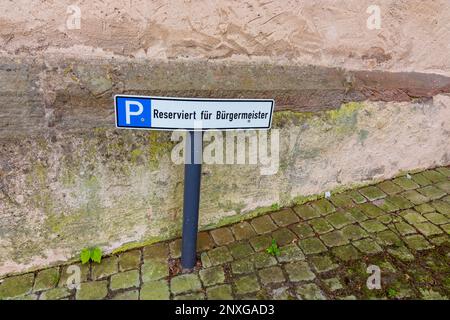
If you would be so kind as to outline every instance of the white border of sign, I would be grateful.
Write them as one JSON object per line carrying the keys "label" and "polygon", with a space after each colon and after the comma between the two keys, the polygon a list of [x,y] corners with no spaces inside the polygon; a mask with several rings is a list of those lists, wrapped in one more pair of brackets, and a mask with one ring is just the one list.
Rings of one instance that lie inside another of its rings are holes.
{"label": "white border of sign", "polygon": [[[149,96],[133,95],[119,94],[115,94],[114,97],[114,104],[115,120],[116,128],[122,129],[139,130],[146,130],[169,131],[183,130],[194,131],[224,131],[247,130],[267,130],[271,129],[273,113],[274,112],[275,102],[273,99],[227,99],[205,98],[189,98],[171,97]],[[240,101],[247,102],[271,102],[271,107],[269,125],[268,127],[257,127],[235,128],[170,128],[150,127],[146,128],[140,127],[122,126],[118,126],[117,101],[117,97],[144,98],[156,100],[167,100],[190,101],[207,101],[230,102],[236,102]]]}

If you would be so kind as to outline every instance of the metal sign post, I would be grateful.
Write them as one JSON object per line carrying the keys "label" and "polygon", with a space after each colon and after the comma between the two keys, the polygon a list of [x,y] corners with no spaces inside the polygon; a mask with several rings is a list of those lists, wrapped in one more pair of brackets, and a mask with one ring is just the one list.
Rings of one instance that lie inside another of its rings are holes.
{"label": "metal sign post", "polygon": [[[196,263],[196,250],[198,226],[202,154],[202,145],[203,131],[210,130],[270,130],[274,106],[274,100],[258,99],[219,99],[175,98],[141,96],[121,95],[116,95],[114,99],[115,105],[116,127],[128,129],[164,130],[171,131],[183,129],[189,131],[186,139],[185,156],[184,193],[182,242],[182,252],[181,263],[183,268],[188,270],[194,268]],[[201,129],[196,126],[201,121]]]}
{"label": "metal sign post", "polygon": [[200,191],[201,179],[202,139],[203,133],[199,131],[189,131],[186,137],[185,154],[186,162],[185,162],[184,185],[183,225],[182,236],[182,249],[181,262],[183,269],[192,269],[196,263],[196,251],[198,226]]}

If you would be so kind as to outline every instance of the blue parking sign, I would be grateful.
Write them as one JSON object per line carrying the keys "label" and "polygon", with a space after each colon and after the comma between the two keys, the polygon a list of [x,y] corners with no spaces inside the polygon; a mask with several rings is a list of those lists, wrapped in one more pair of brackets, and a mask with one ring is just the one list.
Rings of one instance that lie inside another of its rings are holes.
{"label": "blue parking sign", "polygon": [[118,127],[141,128],[151,128],[151,99],[147,98],[139,97],[131,97],[115,96],[116,112],[116,122]]}

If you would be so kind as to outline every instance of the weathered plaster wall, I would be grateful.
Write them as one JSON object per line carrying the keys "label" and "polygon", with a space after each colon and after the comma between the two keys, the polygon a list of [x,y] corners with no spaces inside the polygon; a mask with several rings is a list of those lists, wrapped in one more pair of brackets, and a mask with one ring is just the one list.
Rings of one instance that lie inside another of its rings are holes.
{"label": "weathered plaster wall", "polygon": [[[96,55],[104,57],[113,55],[137,58],[172,60],[203,60],[208,59],[234,61],[266,61],[280,63],[311,64],[332,67],[339,66],[351,69],[374,69],[394,71],[410,71],[436,73],[449,76],[450,70],[449,54],[450,32],[448,25],[450,18],[450,3],[446,0],[317,0],[311,1],[289,0],[272,1],[250,0],[240,1],[192,0],[110,0],[102,1],[80,0],[47,1],[35,0],[0,0],[0,46],[5,52],[36,55],[42,53],[60,52],[77,56]],[[75,4],[81,9],[81,30],[67,30],[66,25],[68,6]],[[372,4],[380,6],[382,20],[381,29],[369,30],[365,25],[370,14],[365,11]]]}
{"label": "weathered plaster wall", "polygon": [[369,31],[366,26],[368,1],[116,1],[77,1],[82,13],[80,30],[68,30],[65,26],[69,1],[0,1],[0,275],[23,271],[74,258],[84,246],[99,245],[107,252],[126,246],[179,236],[181,213],[183,166],[172,163],[170,153],[174,145],[168,133],[123,131],[114,129],[112,96],[118,93],[202,97],[276,98],[274,128],[280,130],[280,167],[275,175],[261,175],[257,165],[205,165],[202,183],[201,226],[206,228],[267,210],[274,204],[286,205],[329,190],[391,177],[399,172],[450,164],[450,60],[448,55],[450,6],[448,1],[381,1],[382,29]]}

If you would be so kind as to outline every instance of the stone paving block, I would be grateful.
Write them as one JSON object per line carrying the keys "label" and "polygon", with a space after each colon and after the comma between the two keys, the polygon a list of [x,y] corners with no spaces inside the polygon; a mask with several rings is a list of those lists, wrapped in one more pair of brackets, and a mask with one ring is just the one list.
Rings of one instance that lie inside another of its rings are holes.
{"label": "stone paving block", "polygon": [[298,296],[302,299],[309,300],[326,300],[326,298],[324,294],[316,284],[312,283],[311,283],[300,285],[296,288],[296,292]]}
{"label": "stone paving block", "polygon": [[400,215],[409,223],[413,225],[427,221],[425,217],[413,210],[407,210],[400,213]]}
{"label": "stone paving block", "polygon": [[383,211],[386,212],[391,213],[400,210],[400,207],[399,207],[395,204],[392,203],[386,199],[380,199],[372,202],[375,205]]}
{"label": "stone paving block", "polygon": [[410,225],[405,222],[394,223],[395,228],[402,236],[416,233],[416,230]]}
{"label": "stone paving block", "polygon": [[227,247],[223,246],[224,247],[218,247],[214,249],[208,251],[207,254],[211,263],[211,267],[212,266],[223,264],[232,261],[233,259],[229,250]]}
{"label": "stone paving block", "polygon": [[435,200],[443,197],[447,194],[444,191],[434,186],[427,186],[416,190],[418,191],[418,192],[432,200]]}
{"label": "stone paving block", "polygon": [[280,262],[284,262],[301,261],[305,259],[305,257],[303,253],[299,247],[295,244],[290,244],[280,248],[280,252],[279,256],[277,256],[278,261]]}
{"label": "stone paving block", "polygon": [[296,237],[294,233],[288,229],[286,228],[280,228],[272,233],[272,238],[275,239],[276,243],[280,246],[283,246],[287,244],[291,243],[296,240]]}
{"label": "stone paving block", "polygon": [[94,263],[92,265],[92,273],[93,277],[95,280],[103,278],[111,275],[118,272],[118,259],[116,256],[112,256],[107,258],[102,259],[100,264]]}
{"label": "stone paving block", "polygon": [[329,199],[334,206],[340,208],[350,208],[355,206],[355,204],[352,199],[348,194],[340,193],[338,194],[333,194]]}
{"label": "stone paving block", "polygon": [[277,260],[273,256],[266,252],[257,252],[259,253],[255,253],[252,257],[252,259],[256,268],[259,269],[269,267],[277,264]]}
{"label": "stone paving block", "polygon": [[227,284],[228,285],[221,285],[213,287],[207,288],[206,291],[207,298],[210,300],[231,300],[233,299],[231,286]]}
{"label": "stone paving block", "polygon": [[265,285],[275,283],[280,283],[285,281],[286,280],[284,276],[283,272],[281,268],[277,266],[273,266],[275,267],[271,267],[264,269],[259,270],[258,274],[262,284]]}
{"label": "stone paving block", "polygon": [[250,238],[257,234],[256,233],[248,222],[244,221],[244,222],[239,223],[232,226],[232,231],[237,241],[238,240],[248,239]]}
{"label": "stone paving block", "polygon": [[315,275],[311,270],[306,262],[292,262],[294,263],[289,263],[284,266],[287,274],[290,281],[294,282],[303,281],[309,281],[314,280],[316,276]]}
{"label": "stone paving block", "polygon": [[261,234],[269,233],[277,229],[277,227],[272,220],[269,215],[263,215],[263,216],[255,218],[251,220],[251,223],[256,233]]}
{"label": "stone paving block", "polygon": [[339,266],[337,264],[333,262],[331,258],[327,255],[324,255],[320,256],[311,256],[310,259],[312,266],[316,272],[317,272],[321,273],[330,271],[335,269]]}
{"label": "stone paving block", "polygon": [[393,223],[394,217],[392,215],[388,214],[384,215],[383,215],[376,218],[376,220],[386,225],[391,223],[392,221]]}
{"label": "stone paving block", "polygon": [[310,220],[309,222],[314,231],[320,234],[326,233],[331,231],[334,230],[333,226],[324,218],[316,218],[318,219]]}
{"label": "stone paving block", "polygon": [[435,212],[430,212],[432,213],[428,213],[424,214],[424,216],[427,220],[432,222],[433,223],[438,225],[445,224],[450,222],[450,219],[445,216],[442,214]]}
{"label": "stone paving block", "polygon": [[337,247],[333,248],[332,251],[335,256],[344,261],[347,261],[359,259],[360,256],[358,252],[351,244],[339,247]]}
{"label": "stone paving block", "polygon": [[225,280],[225,275],[224,270],[222,266],[217,266],[212,268],[204,269],[200,270],[199,274],[200,278],[202,281],[204,286],[210,286],[223,283]]}
{"label": "stone paving block", "polygon": [[295,205],[294,210],[303,220],[307,220],[315,218],[320,217],[320,212],[311,206],[307,204],[303,204],[305,205],[296,206]]}
{"label": "stone paving block", "polygon": [[374,186],[370,186],[357,190],[370,201],[372,201],[384,198],[385,196],[386,198],[386,194],[378,188]]}
{"label": "stone paving block", "polygon": [[197,274],[184,274],[173,277],[171,280],[170,283],[171,292],[176,295],[177,294],[185,293],[191,291],[196,291],[201,290],[202,286],[201,287],[201,283]]}
{"label": "stone paving block", "polygon": [[450,181],[442,181],[444,182],[440,182],[434,185],[437,187],[437,188],[447,193],[448,194],[450,194]]}
{"label": "stone paving block", "polygon": [[256,275],[252,274],[253,275],[248,275],[237,278],[234,282],[235,287],[237,295],[238,294],[245,294],[254,292],[260,290],[260,286],[257,279]]}
{"label": "stone paving block", "polygon": [[400,260],[407,262],[413,261],[414,260],[414,256],[406,247],[402,246],[398,247],[389,248],[388,251],[391,255]]}
{"label": "stone paving block", "polygon": [[362,253],[367,254],[374,254],[382,252],[382,248],[375,242],[371,239],[364,239],[353,242],[353,245],[361,251]]}
{"label": "stone paving block", "polygon": [[46,290],[48,289],[55,288],[58,283],[59,279],[59,267],[55,267],[57,268],[52,268],[39,271],[37,275],[36,276],[34,287],[34,291]]}
{"label": "stone paving block", "polygon": [[165,261],[153,260],[155,261],[148,261],[143,264],[141,268],[142,278],[142,282],[147,282],[161,279],[166,277],[169,276],[169,267],[167,262]]}
{"label": "stone paving block", "polygon": [[317,238],[308,238],[299,241],[299,246],[304,253],[308,255],[309,254],[315,254],[327,251],[327,249],[325,245]]}
{"label": "stone paving block", "polygon": [[324,279],[323,281],[328,289],[329,290],[332,292],[342,289],[343,289],[343,287],[339,279],[335,277],[336,278]]}
{"label": "stone paving block", "polygon": [[24,296],[19,296],[9,299],[12,300],[38,300],[38,295],[34,293],[30,293],[32,294],[22,295]]}
{"label": "stone paving block", "polygon": [[419,230],[420,234],[421,233],[427,237],[428,237],[441,234],[442,233],[443,233],[441,229],[431,223],[427,222],[422,222],[424,223],[419,223],[414,226]]}
{"label": "stone paving block", "polygon": [[158,281],[154,281],[148,282],[143,284],[140,290],[140,300],[167,300],[170,298],[170,294],[168,282],[165,280],[160,280]]}
{"label": "stone paving block", "polygon": [[261,235],[263,236],[258,236],[250,239],[250,243],[254,250],[258,252],[258,251],[262,251],[265,250],[271,245],[272,239],[270,236],[266,235]]}
{"label": "stone paving block", "polygon": [[429,241],[435,245],[437,245],[439,246],[446,242],[450,243],[450,239],[449,235],[441,235],[443,236],[439,236],[429,239]]}
{"label": "stone paving block", "polygon": [[440,226],[444,231],[445,232],[448,234],[450,234],[450,224],[445,224]]}
{"label": "stone paving block", "polygon": [[359,208],[367,217],[371,218],[375,218],[379,216],[384,214],[385,212],[373,204],[371,203],[365,203],[360,205],[356,208]]}
{"label": "stone paving block", "polygon": [[435,210],[435,208],[430,205],[431,204],[425,203],[414,207],[414,210],[422,214],[427,213],[434,212]]}
{"label": "stone paving block", "polygon": [[352,208],[348,209],[349,214],[351,214],[353,218],[354,218],[356,222],[361,222],[367,220],[368,218],[362,211],[360,208],[356,207],[354,208]]}
{"label": "stone paving block", "polygon": [[200,254],[200,258],[201,262],[203,268],[208,268],[212,266],[210,259],[207,253],[208,252],[203,252]]}
{"label": "stone paving block", "polygon": [[368,233],[358,225],[348,225],[342,229],[342,233],[345,238],[351,241],[354,240],[358,240],[363,238],[368,237]]}
{"label": "stone paving block", "polygon": [[115,295],[112,299],[113,300],[124,300],[122,301],[129,300],[138,300],[139,298],[139,292],[136,288],[136,290],[131,290],[119,293]]}
{"label": "stone paving block", "polygon": [[387,261],[383,261],[385,262],[380,263],[379,268],[380,266],[381,272],[387,272],[396,273],[397,271],[391,263]]}
{"label": "stone paving block", "polygon": [[404,197],[398,194],[396,195],[392,195],[385,198],[385,200],[389,202],[397,207],[402,210],[411,208],[415,205],[413,203]]}
{"label": "stone paving block", "polygon": [[450,178],[450,167],[439,167],[441,168],[436,168],[436,172],[437,171],[445,176],[448,176],[446,177]]}
{"label": "stone paving block", "polygon": [[284,227],[298,222],[299,220],[298,216],[289,208],[290,209],[285,209],[272,213],[271,216],[274,222],[279,226]]}
{"label": "stone paving block", "polygon": [[228,244],[234,242],[234,238],[232,233],[230,229],[226,227],[222,227],[224,228],[216,229],[212,230],[210,233],[216,244],[220,246]]}
{"label": "stone paving block", "polygon": [[101,281],[99,281],[85,282],[80,284],[80,288],[77,290],[76,295],[76,299],[79,300],[99,300],[104,298],[107,296],[108,290],[107,285],[108,287],[108,282],[105,280]]}
{"label": "stone paving block", "polygon": [[175,259],[181,257],[181,249],[182,243],[181,239],[177,239],[169,243],[170,252],[170,256]]}
{"label": "stone paving block", "polygon": [[321,200],[317,200],[310,203],[311,207],[313,208],[322,216],[326,215],[335,211],[335,209],[331,202],[325,199],[319,199]]}
{"label": "stone paving block", "polygon": [[401,193],[401,197],[402,196],[411,202],[415,205],[419,205],[427,202],[430,200],[429,198],[421,194],[415,190],[411,190]]}
{"label": "stone paving block", "polygon": [[430,185],[432,182],[428,179],[427,179],[423,173],[412,174],[412,180],[413,180],[418,184],[423,187],[424,186]]}
{"label": "stone paving block", "polygon": [[447,177],[439,172],[434,170],[427,170],[422,172],[422,174],[429,180],[433,183],[437,183],[443,181],[447,181]]}
{"label": "stone paving block", "polygon": [[427,241],[422,235],[412,235],[410,236],[406,236],[404,239],[409,248],[410,248],[417,251],[429,249],[433,248],[434,246]]}
{"label": "stone paving block", "polygon": [[332,226],[338,229],[340,229],[345,226],[349,224],[354,223],[356,220],[350,213],[346,212],[336,212],[327,216],[326,219]]}
{"label": "stone paving block", "polygon": [[419,288],[419,290],[422,296],[423,300],[448,300],[448,298],[447,298],[440,293],[431,289]]}
{"label": "stone paving block", "polygon": [[349,208],[354,206],[355,204],[352,200],[352,199],[349,195],[341,193],[342,194],[335,194],[331,196],[329,200],[330,200],[335,207],[345,208]]}
{"label": "stone paving block", "polygon": [[437,201],[432,201],[430,204],[440,213],[447,215],[447,216],[450,215],[450,203],[444,202],[445,201],[435,200]]}
{"label": "stone paving block", "polygon": [[21,296],[31,292],[33,284],[34,276],[33,272],[21,275],[4,278],[0,284],[0,300],[12,297]]}
{"label": "stone paving block", "polygon": [[252,247],[251,246],[248,242],[237,242],[230,245],[229,244],[229,249],[232,255],[235,259],[238,259],[250,256],[254,252]]}
{"label": "stone paving block", "polygon": [[380,222],[376,220],[368,220],[366,221],[360,223],[360,224],[367,232],[372,233],[379,232],[387,229],[387,227],[383,224]]}
{"label": "stone paving block", "polygon": [[44,291],[42,292],[39,298],[39,300],[58,300],[69,297],[71,295],[71,291],[67,288],[63,287],[59,287]]}
{"label": "stone paving block", "polygon": [[213,241],[211,236],[210,236],[209,232],[201,232],[198,234],[197,241],[197,251],[201,252],[204,251],[208,250],[214,247],[214,241]]}
{"label": "stone paving block", "polygon": [[[63,266],[61,272],[58,284],[58,287],[67,287],[68,285],[67,280],[73,275],[80,270],[80,281],[83,282],[87,281],[88,277],[90,273],[90,266],[88,263],[86,264],[77,263],[77,264]],[[72,281],[70,284],[74,284]]]}
{"label": "stone paving block", "polygon": [[140,285],[140,279],[139,271],[137,270],[130,270],[128,271],[122,272],[115,274],[111,276],[110,285],[111,290],[126,289],[126,288],[137,287]]}
{"label": "stone paving block", "polygon": [[141,260],[141,251],[139,250],[133,250],[126,252],[122,253],[119,257],[119,270],[121,271],[125,271],[139,268],[139,267]]}
{"label": "stone paving block", "polygon": [[367,199],[356,190],[352,190],[345,193],[347,195],[352,198],[353,201],[357,204],[361,204],[367,202]]}
{"label": "stone paving block", "polygon": [[191,293],[178,295],[174,297],[174,300],[189,300],[187,301],[194,300],[205,300],[205,296],[204,293],[200,292],[195,292]]}
{"label": "stone paving block", "polygon": [[168,246],[167,243],[159,243],[144,247],[143,252],[144,262],[149,260],[167,261],[169,256],[169,246],[170,248],[170,253],[173,258],[180,257],[181,253],[181,239],[177,239],[176,241],[172,241]]}
{"label": "stone paving block", "polygon": [[411,179],[409,179],[405,176],[403,176],[392,180],[392,181],[403,189],[406,190],[410,190],[419,188],[420,186],[415,182]]}
{"label": "stone paving block", "polygon": [[278,287],[271,290],[270,291],[270,295],[273,300],[293,300],[295,299],[294,295],[290,292],[290,288],[286,286],[281,286],[283,287]]}
{"label": "stone paving block", "polygon": [[446,202],[449,203],[450,203],[450,195],[446,195],[448,196],[443,197],[441,200]]}
{"label": "stone paving block", "polygon": [[343,245],[348,243],[348,239],[343,235],[342,231],[338,230],[335,230],[335,231],[324,234],[320,236],[320,238],[326,246],[331,247],[333,247]]}
{"label": "stone paving block", "polygon": [[290,227],[291,230],[296,234],[299,239],[302,239],[313,236],[315,234],[313,229],[306,223],[305,222],[301,222]]}
{"label": "stone paving block", "polygon": [[376,238],[378,243],[384,246],[392,246],[390,245],[400,246],[404,244],[401,240],[393,231],[389,230],[385,230],[376,234]]}
{"label": "stone paving block", "polygon": [[391,181],[385,181],[378,184],[377,185],[378,189],[379,188],[385,193],[389,195],[391,195],[399,193],[404,190],[402,188],[395,184]]}
{"label": "stone paving block", "polygon": [[253,259],[246,258],[244,259],[236,260],[231,263],[231,269],[233,274],[245,274],[254,272],[255,268],[254,269]]}

